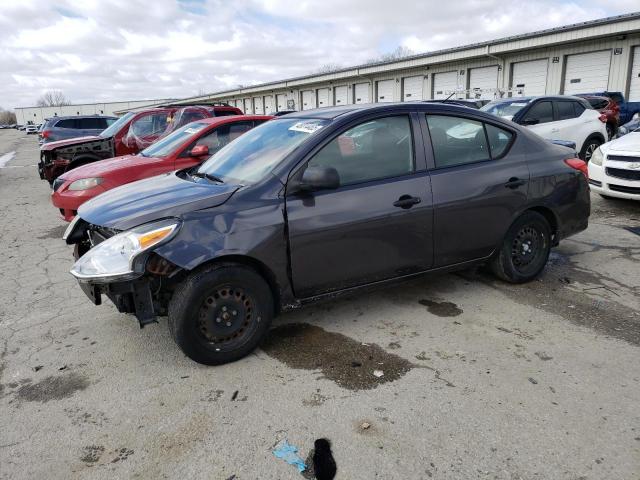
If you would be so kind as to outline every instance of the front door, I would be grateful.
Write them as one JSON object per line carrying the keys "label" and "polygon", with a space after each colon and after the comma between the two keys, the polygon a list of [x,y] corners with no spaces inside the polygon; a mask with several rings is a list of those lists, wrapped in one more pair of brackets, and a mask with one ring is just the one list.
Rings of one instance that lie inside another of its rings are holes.
{"label": "front door", "polygon": [[436,267],[446,266],[489,256],[500,242],[515,215],[526,203],[529,180],[529,174],[525,152],[514,147],[514,132],[476,119],[445,115],[427,115],[425,128],[429,133],[432,146],[433,158],[429,159],[434,209],[434,247]]}
{"label": "front door", "polygon": [[413,123],[409,115],[398,115],[369,120],[349,128],[329,142],[308,161],[307,166],[336,168],[340,178],[340,187],[336,189],[288,195],[286,203],[293,284],[296,296],[302,298],[426,270],[432,266],[432,212],[429,176],[424,169],[424,149],[415,147],[413,138],[420,134],[418,125]]}

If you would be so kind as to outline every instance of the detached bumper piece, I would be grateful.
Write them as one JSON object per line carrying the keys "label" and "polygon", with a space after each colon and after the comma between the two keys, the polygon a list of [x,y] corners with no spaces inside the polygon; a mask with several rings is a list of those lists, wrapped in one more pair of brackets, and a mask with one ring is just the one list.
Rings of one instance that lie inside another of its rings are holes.
{"label": "detached bumper piece", "polygon": [[96,305],[102,304],[102,295],[106,295],[114,304],[120,313],[127,313],[134,314],[138,320],[141,328],[150,323],[157,323],[157,317],[155,313],[149,280],[143,277],[137,280],[119,283],[95,284],[79,282],[81,288],[90,300]]}

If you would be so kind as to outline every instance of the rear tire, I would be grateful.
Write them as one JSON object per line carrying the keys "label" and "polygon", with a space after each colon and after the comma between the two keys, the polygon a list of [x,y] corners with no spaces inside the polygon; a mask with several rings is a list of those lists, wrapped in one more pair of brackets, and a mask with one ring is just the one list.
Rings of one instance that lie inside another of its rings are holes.
{"label": "rear tire", "polygon": [[529,210],[519,217],[510,227],[499,250],[490,263],[491,270],[499,278],[510,283],[524,283],[535,279],[542,271],[547,263],[551,246],[551,229],[548,222],[541,214]]}
{"label": "rear tire", "polygon": [[579,158],[588,163],[590,160],[593,153],[602,143],[600,140],[594,137],[589,137],[585,142],[579,154]]}
{"label": "rear tire", "polygon": [[174,340],[186,355],[196,362],[207,365],[219,365],[239,360],[255,349],[266,334],[274,314],[273,296],[269,287],[262,277],[250,268],[240,265],[212,265],[189,275],[175,291],[169,304],[168,315],[169,330]]}

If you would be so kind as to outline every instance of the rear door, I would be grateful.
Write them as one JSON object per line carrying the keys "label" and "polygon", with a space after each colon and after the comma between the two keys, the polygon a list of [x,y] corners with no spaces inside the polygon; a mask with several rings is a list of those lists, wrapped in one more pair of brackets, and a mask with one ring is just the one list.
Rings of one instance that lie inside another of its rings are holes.
{"label": "rear door", "polygon": [[515,215],[526,203],[529,180],[529,172],[524,151],[518,150],[514,131],[487,123],[472,117],[434,114],[421,117],[427,145],[432,145],[427,149],[433,195],[434,215],[434,267],[441,267],[486,257],[498,246]]}
{"label": "rear door", "polygon": [[554,100],[553,104],[554,108],[554,116],[555,120],[553,124],[552,133],[552,139],[557,139],[575,142],[578,150],[582,147],[582,142],[586,139],[588,135],[587,131],[593,126],[591,121],[585,123],[585,119],[581,118],[581,114],[586,109],[582,108],[579,113],[575,107],[576,102],[571,100]]}
{"label": "rear door", "polygon": [[381,117],[373,117],[355,122],[316,151],[296,173],[293,178],[299,178],[307,165],[336,168],[342,184],[337,189],[287,195],[286,204],[293,284],[297,296],[306,297],[426,270],[432,265],[432,213],[429,177],[424,167],[424,150],[416,116],[403,114]]}

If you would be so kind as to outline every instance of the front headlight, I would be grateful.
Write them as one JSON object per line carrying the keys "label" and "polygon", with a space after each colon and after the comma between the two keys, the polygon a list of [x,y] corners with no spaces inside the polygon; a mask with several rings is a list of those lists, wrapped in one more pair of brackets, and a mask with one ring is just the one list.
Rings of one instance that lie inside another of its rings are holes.
{"label": "front headlight", "polygon": [[603,158],[603,154],[599,146],[593,153],[590,160],[590,163],[597,166],[602,166]]}
{"label": "front headlight", "polygon": [[69,185],[68,190],[74,191],[87,190],[95,187],[103,183],[103,178],[97,177],[93,177],[87,178],[77,180],[73,182]]}
{"label": "front headlight", "polygon": [[151,248],[169,240],[178,229],[179,224],[174,218],[141,226],[129,231],[123,232],[112,237],[92,248],[75,263],[71,271],[73,276],[82,281],[107,282],[132,278],[139,276],[142,272],[142,265],[135,263],[136,257]]}

